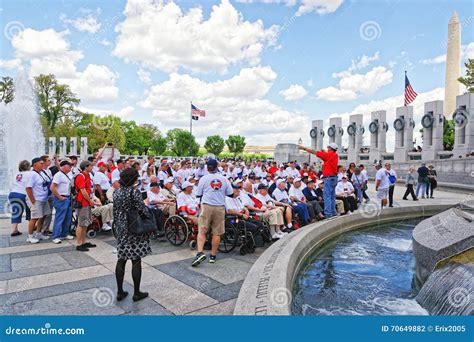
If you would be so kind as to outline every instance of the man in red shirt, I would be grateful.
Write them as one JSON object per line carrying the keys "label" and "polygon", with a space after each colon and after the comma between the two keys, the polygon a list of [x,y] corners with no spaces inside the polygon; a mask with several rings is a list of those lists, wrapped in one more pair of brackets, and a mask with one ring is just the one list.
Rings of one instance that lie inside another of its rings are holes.
{"label": "man in red shirt", "polygon": [[278,171],[277,163],[276,162],[272,162],[272,166],[269,168],[269,172],[273,177],[275,173],[277,171]]}
{"label": "man in red shirt", "polygon": [[330,143],[327,148],[327,152],[325,151],[316,151],[306,147],[300,145],[298,148],[314,155],[323,160],[322,175],[325,178],[323,194],[324,206],[324,215],[328,218],[337,216],[336,207],[336,197],[335,188],[337,184],[337,176],[338,156],[337,151],[339,146],[335,143]]}
{"label": "man in red shirt", "polygon": [[76,197],[77,223],[76,237],[77,241],[76,251],[89,251],[89,248],[96,247],[96,245],[85,241],[87,228],[92,222],[92,215],[91,211],[95,203],[92,199],[91,192],[92,194],[92,184],[90,174],[93,168],[93,164],[87,160],[80,163],[81,173],[77,175],[74,182],[77,194]]}

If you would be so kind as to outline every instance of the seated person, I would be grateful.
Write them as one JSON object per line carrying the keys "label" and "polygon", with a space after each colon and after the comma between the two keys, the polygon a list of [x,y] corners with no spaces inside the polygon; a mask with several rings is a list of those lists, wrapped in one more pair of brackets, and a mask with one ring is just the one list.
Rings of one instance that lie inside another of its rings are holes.
{"label": "seated person", "polygon": [[[315,191],[319,203],[322,208],[324,209],[324,199],[323,195],[324,183],[324,179],[320,181],[319,181],[317,185],[317,189]],[[345,210],[344,209],[344,205],[342,200],[336,199],[336,212],[339,214],[344,214]]]}
{"label": "seated person", "polygon": [[336,198],[343,201],[344,205],[345,213],[352,212],[357,209],[357,199],[354,193],[354,188],[352,184],[348,180],[346,175],[344,174],[341,179],[338,183],[335,190],[336,192]]}
{"label": "seated person", "polygon": [[109,231],[113,228],[108,224],[112,221],[113,217],[113,203],[110,203],[103,205],[101,201],[98,197],[94,196],[93,195],[93,200],[95,205],[91,210],[91,214],[95,216],[99,216],[101,217],[102,225],[101,230],[104,231]]}
{"label": "seated person", "polygon": [[288,193],[292,201],[296,203],[302,203],[307,206],[310,217],[310,222],[316,222],[316,216],[321,213],[321,209],[318,203],[316,208],[312,203],[308,202],[304,194],[303,193],[303,189],[302,182],[301,178],[295,178],[291,187]]}
{"label": "seated person", "polygon": [[160,209],[162,212],[171,216],[176,214],[176,202],[173,200],[165,196],[165,195],[160,188],[159,183],[154,182],[150,184],[150,189],[147,193],[147,197],[145,203],[147,206]]}
{"label": "seated person", "polygon": [[[283,206],[291,208],[295,212],[300,216],[302,226],[307,225],[310,219],[309,212],[306,204],[302,203],[296,203],[291,200],[286,189],[287,187],[285,180],[279,179],[277,182],[277,187],[273,193],[273,197],[277,201],[275,202],[277,206]],[[289,226],[291,223],[286,222]]]}
{"label": "seated person", "polygon": [[182,191],[178,194],[177,199],[177,204],[178,210],[180,215],[186,218],[194,224],[197,225],[198,223],[199,202],[193,193],[193,187],[194,187],[192,183],[188,181],[184,181],[182,185],[181,184]]}
{"label": "seated person", "polygon": [[174,185],[175,179],[172,177],[168,177],[170,178],[165,179],[163,183],[165,183],[160,191],[164,197],[175,202],[176,202],[176,198],[179,192],[179,188],[178,190]]}
{"label": "seated person", "polygon": [[[254,198],[260,203],[260,213],[264,219],[269,223],[272,239],[278,239],[284,236],[284,235],[281,229],[284,225],[284,220],[283,215],[284,211],[283,207],[277,207],[273,198],[270,197],[268,193],[268,188],[265,184],[260,184],[258,188],[258,193]],[[255,205],[259,205],[256,202]],[[287,211],[291,212],[290,210]],[[291,217],[290,220],[291,223]]]}
{"label": "seated person", "polygon": [[226,204],[225,203],[226,214],[229,215],[235,216],[244,221],[245,221],[245,226],[246,230],[251,232],[252,234],[256,234],[259,229],[255,222],[251,220],[249,211],[242,203],[239,198],[240,194],[241,187],[240,183],[233,183],[232,188],[233,186],[233,193],[232,197],[226,196],[225,200]]}
{"label": "seated person", "polygon": [[307,187],[306,188],[302,190],[302,192],[306,199],[307,203],[311,205],[312,206],[314,211],[317,215],[319,219],[324,219],[323,210],[319,202],[319,199],[315,191],[315,185],[314,181],[310,178],[309,178],[307,183]]}

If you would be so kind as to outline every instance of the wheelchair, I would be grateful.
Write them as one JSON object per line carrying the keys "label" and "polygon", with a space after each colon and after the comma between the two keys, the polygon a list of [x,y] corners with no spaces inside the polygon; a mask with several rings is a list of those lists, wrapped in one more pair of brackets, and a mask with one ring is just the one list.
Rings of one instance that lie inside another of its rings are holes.
{"label": "wheelchair", "polygon": [[[101,231],[102,223],[101,217],[99,216],[92,215],[92,222],[87,228],[86,232],[86,236],[89,238],[94,238],[96,237],[98,232]],[[75,200],[72,200],[72,217],[70,231],[71,235],[76,236],[76,232],[78,224],[77,210],[75,208]]]}
{"label": "wheelchair", "polygon": [[[181,215],[172,215],[167,218],[164,225],[164,233],[167,240],[174,246],[180,246],[187,242],[192,250],[196,249],[197,245],[198,226]],[[221,241],[218,250],[223,253],[228,253],[234,250],[239,240],[239,231],[235,221],[226,218],[225,225],[225,231],[223,235],[221,235]],[[209,231],[206,241],[206,249],[210,249],[210,244],[211,234]]]}

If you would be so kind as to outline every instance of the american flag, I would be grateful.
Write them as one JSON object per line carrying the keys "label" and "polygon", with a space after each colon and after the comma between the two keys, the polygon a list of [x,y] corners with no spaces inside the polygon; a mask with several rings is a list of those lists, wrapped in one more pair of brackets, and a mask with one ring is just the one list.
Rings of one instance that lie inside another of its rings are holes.
{"label": "american flag", "polygon": [[191,113],[192,117],[194,120],[198,120],[199,116],[204,117],[205,117],[206,113],[204,110],[201,110],[197,108],[197,107],[192,104],[191,105]]}
{"label": "american flag", "polygon": [[406,106],[413,102],[417,96],[418,95],[413,89],[407,77],[406,72],[405,73],[405,88],[404,105]]}

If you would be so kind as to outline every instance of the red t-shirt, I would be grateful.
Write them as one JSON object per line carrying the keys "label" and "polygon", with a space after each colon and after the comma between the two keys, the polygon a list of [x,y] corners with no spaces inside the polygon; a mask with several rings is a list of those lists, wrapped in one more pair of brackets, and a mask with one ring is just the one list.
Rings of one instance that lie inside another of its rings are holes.
{"label": "red t-shirt", "polygon": [[91,179],[89,175],[82,172],[81,173],[77,175],[75,181],[75,185],[77,192],[77,199],[76,197],[77,202],[81,203],[83,207],[86,206],[90,206],[89,202],[85,200],[80,189],[85,189],[88,195],[90,196],[91,194]]}
{"label": "red t-shirt", "polygon": [[325,151],[316,151],[316,156],[324,161],[322,168],[322,175],[325,177],[332,176],[337,176],[338,157],[337,153],[333,151],[323,152]]}
{"label": "red t-shirt", "polygon": [[273,166],[269,168],[269,173],[272,175],[274,175],[277,170],[278,172],[278,167],[275,167]]}

